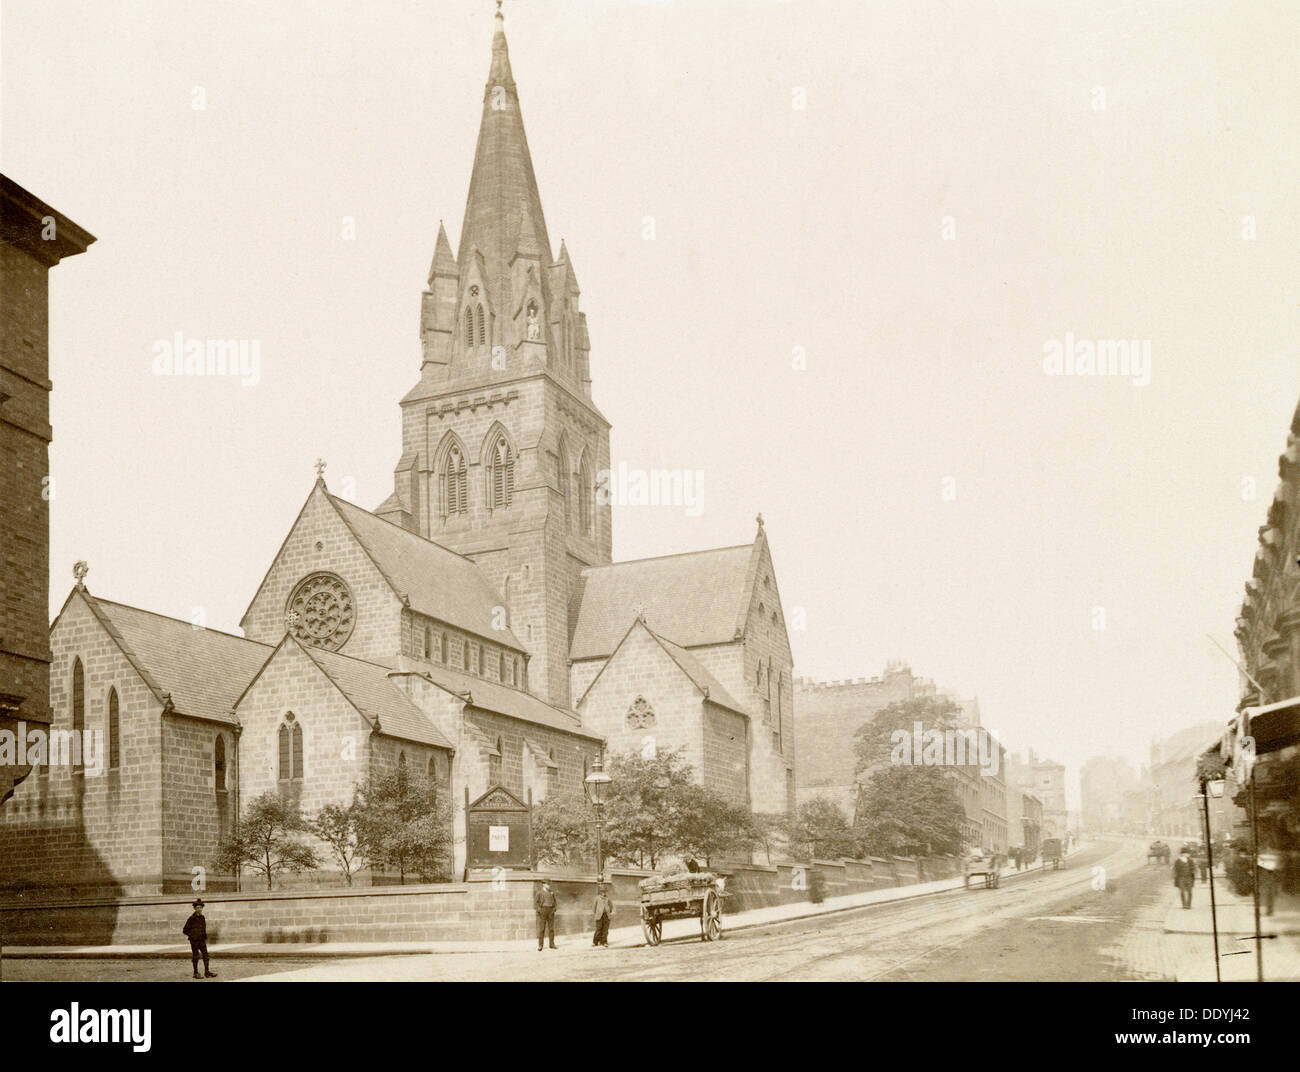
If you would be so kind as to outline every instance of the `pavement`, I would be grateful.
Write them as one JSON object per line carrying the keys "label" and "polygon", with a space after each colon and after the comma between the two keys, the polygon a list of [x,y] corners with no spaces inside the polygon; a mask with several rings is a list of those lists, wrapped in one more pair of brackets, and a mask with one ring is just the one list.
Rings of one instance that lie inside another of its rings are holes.
{"label": "pavement", "polygon": [[[1194,890],[1192,908],[1183,910],[1176,890],[1170,883],[1168,907],[1164,915],[1163,928],[1171,972],[1178,981],[1214,981],[1213,923],[1217,921],[1222,981],[1256,981],[1257,975],[1253,897],[1235,895],[1225,876],[1215,873],[1215,910],[1212,918],[1208,884],[1198,883]],[[1300,897],[1278,894],[1273,916],[1264,915],[1261,908],[1260,928],[1263,938],[1264,980],[1300,980]]]}
{"label": "pavement", "polygon": [[[521,952],[537,948],[533,938],[499,941],[272,943],[216,943],[208,945],[211,957],[283,959],[368,957],[408,955]],[[869,906],[907,901],[964,888],[964,877],[879,889],[829,898],[818,904],[802,902],[723,914],[724,931],[731,932],[842,913]],[[189,961],[189,948],[183,943],[75,946],[4,946],[0,952],[5,960],[32,959],[77,959],[177,958]],[[610,948],[632,948],[646,945],[640,923],[611,929],[609,939]],[[686,938],[699,939],[699,922],[694,920],[672,920],[664,922],[662,941]],[[1017,872],[1013,865],[1001,871],[1003,885],[1043,872],[1041,862]],[[558,953],[578,951],[589,945],[589,934],[563,935]]]}

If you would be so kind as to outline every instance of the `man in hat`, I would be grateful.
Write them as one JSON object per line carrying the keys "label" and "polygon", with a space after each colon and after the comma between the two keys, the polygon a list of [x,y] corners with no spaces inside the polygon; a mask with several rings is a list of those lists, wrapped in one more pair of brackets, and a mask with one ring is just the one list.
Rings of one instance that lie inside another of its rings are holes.
{"label": "man in hat", "polygon": [[595,932],[593,938],[593,946],[608,947],[608,935],[613,906],[606,883],[598,883],[597,894],[594,905]]}
{"label": "man in hat", "polygon": [[[193,978],[215,978],[217,974],[210,971],[209,956],[206,941],[206,923],[203,911],[204,903],[200,898],[193,902],[194,911],[184,925],[183,932],[190,942],[193,970]],[[198,965],[201,955],[204,965],[204,976],[199,976]]]}
{"label": "man in hat", "polygon": [[555,938],[555,916],[557,904],[557,898],[549,880],[544,880],[535,893],[534,900],[537,923],[537,936],[539,952],[544,948],[544,938],[549,937],[550,949],[556,949]]}
{"label": "man in hat", "polygon": [[1192,904],[1192,897],[1196,876],[1196,868],[1188,846],[1184,845],[1173,866],[1173,875],[1174,883],[1179,889],[1183,909],[1190,909]]}

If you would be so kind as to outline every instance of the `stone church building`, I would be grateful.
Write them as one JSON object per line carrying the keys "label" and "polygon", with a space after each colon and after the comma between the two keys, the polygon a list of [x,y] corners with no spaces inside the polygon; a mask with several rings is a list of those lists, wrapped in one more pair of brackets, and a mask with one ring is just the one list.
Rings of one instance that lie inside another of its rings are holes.
{"label": "stone church building", "polygon": [[187,888],[248,802],[269,789],[292,795],[306,812],[350,799],[355,783],[395,764],[428,773],[455,808],[455,872],[465,864],[465,801],[498,784],[536,801],[556,792],[580,793],[590,762],[604,752],[682,747],[703,783],[758,812],[786,811],[794,803],[793,661],[762,519],[753,541],[738,546],[623,563],[612,563],[612,524],[602,477],[610,470],[610,426],[593,401],[590,340],[575,270],[564,244],[554,256],[531,161],[499,11],[467,203],[456,253],[441,226],[421,303],[419,380],[401,401],[402,437],[393,493],[372,512],[332,495],[320,476],[248,604],[239,637],[100,598],[85,583],[85,567],[50,630],[53,728],[101,732],[97,762],[47,762],[22,784],[0,819],[0,889],[40,886],[139,894]]}

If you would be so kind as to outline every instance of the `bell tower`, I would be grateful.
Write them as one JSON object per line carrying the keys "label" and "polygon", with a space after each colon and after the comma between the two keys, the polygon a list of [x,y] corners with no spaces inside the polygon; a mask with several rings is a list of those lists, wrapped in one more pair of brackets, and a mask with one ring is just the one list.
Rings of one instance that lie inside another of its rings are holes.
{"label": "bell tower", "polygon": [[565,244],[553,255],[525,133],[499,3],[477,144],[457,253],[440,223],[420,316],[422,359],[419,382],[402,400],[403,449],[395,474],[395,491],[375,512],[476,561],[503,596],[510,627],[530,651],[528,682],[532,692],[559,706],[570,706],[568,661],[569,607],[581,569],[611,562],[611,508],[597,497],[597,479],[610,468],[609,425],[592,400],[588,333],[576,275]]}

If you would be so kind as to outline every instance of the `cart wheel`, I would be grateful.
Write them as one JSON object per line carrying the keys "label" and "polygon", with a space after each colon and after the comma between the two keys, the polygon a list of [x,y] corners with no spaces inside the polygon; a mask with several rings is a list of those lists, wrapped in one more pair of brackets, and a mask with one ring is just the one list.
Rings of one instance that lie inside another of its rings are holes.
{"label": "cart wheel", "polygon": [[720,905],[718,896],[715,890],[709,889],[702,900],[701,911],[701,928],[703,941],[715,941],[721,936]]}
{"label": "cart wheel", "polygon": [[658,916],[649,914],[643,911],[642,921],[643,925],[643,931],[647,944],[651,946],[657,946],[660,942],[662,934],[662,923]]}

